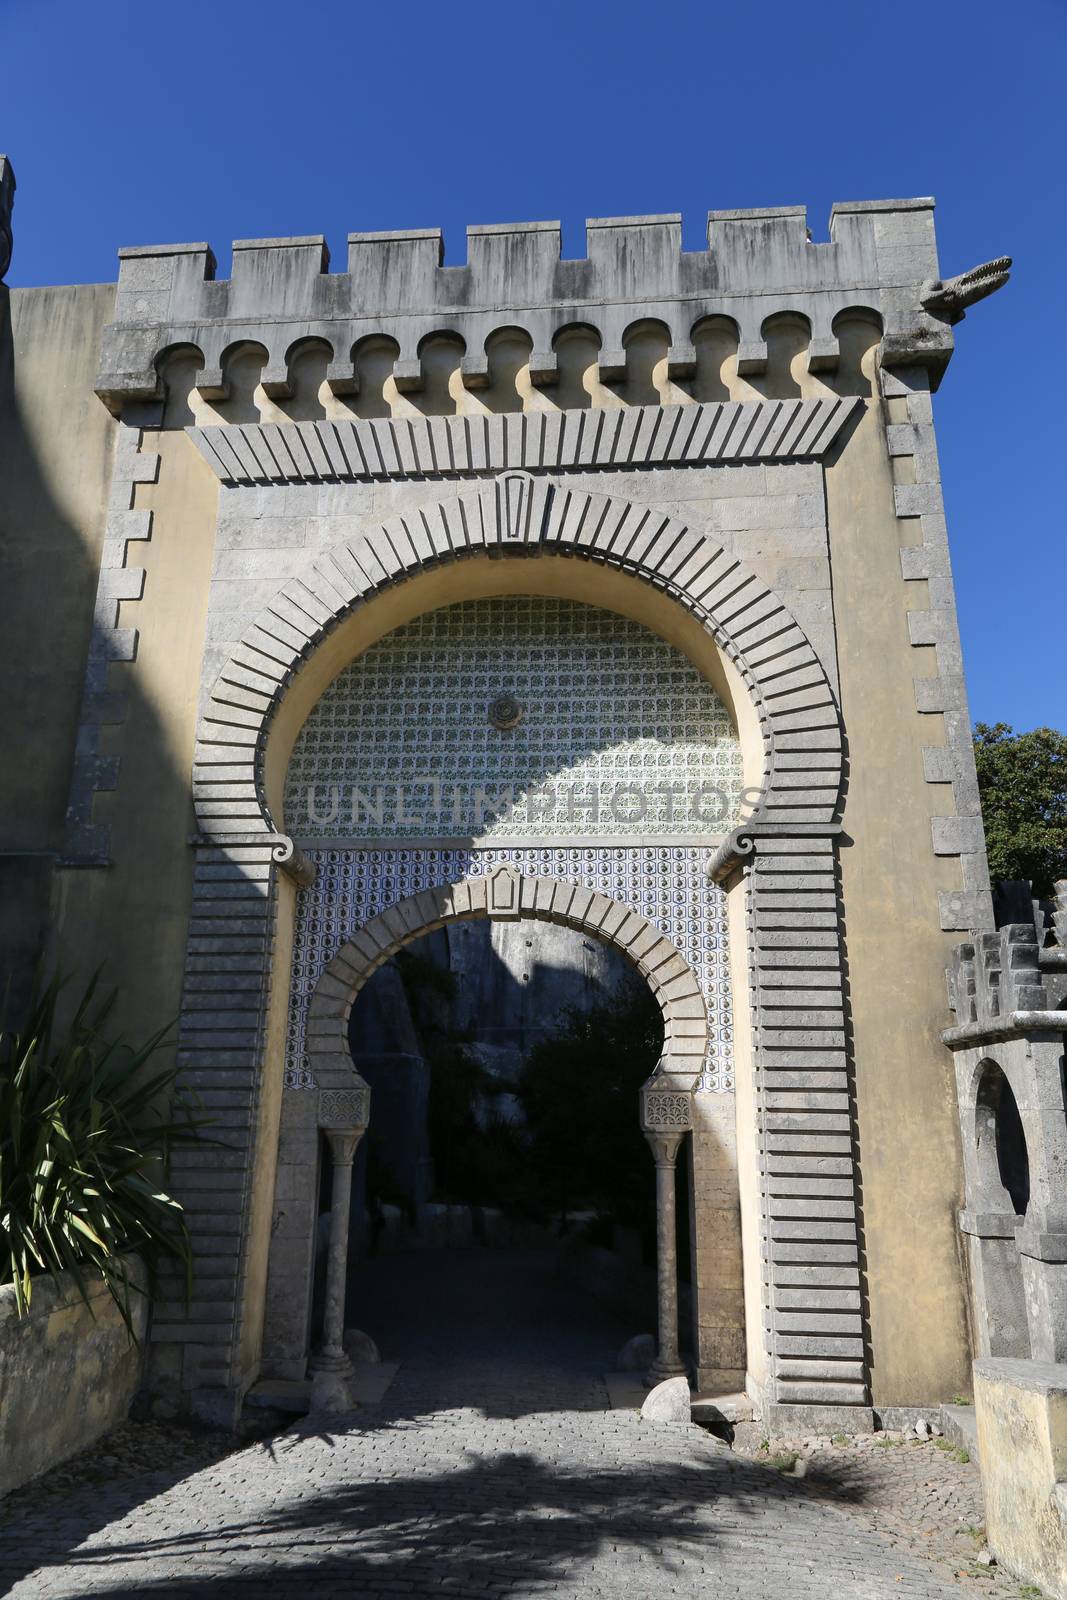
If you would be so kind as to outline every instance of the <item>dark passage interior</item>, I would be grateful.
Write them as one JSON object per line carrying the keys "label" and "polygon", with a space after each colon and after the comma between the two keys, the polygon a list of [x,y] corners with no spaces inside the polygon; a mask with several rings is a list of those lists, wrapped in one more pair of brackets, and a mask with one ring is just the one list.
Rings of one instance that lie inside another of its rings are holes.
{"label": "dark passage interior", "polygon": [[[639,1125],[638,1090],[659,1060],[663,1040],[661,1015],[644,981],[613,949],[553,923],[479,921],[452,924],[415,941],[373,976],[353,1006],[349,1037],[355,1063],[372,1088],[372,1118],[357,1155],[353,1186],[347,1325],[382,1334],[389,1359],[399,1359],[396,1307],[422,1305],[429,1319],[423,1337],[448,1337],[433,1307],[463,1309],[439,1293],[446,1254],[469,1285],[514,1282],[528,1269],[524,1303],[541,1295],[547,1309],[564,1292],[587,1299],[594,1324],[603,1315],[626,1336],[655,1328],[655,1197],[653,1164]],[[330,1173],[324,1162],[321,1210],[328,1209]],[[678,1211],[684,1226],[690,1212],[684,1193]],[[681,1239],[680,1259],[688,1261],[688,1240]]]}

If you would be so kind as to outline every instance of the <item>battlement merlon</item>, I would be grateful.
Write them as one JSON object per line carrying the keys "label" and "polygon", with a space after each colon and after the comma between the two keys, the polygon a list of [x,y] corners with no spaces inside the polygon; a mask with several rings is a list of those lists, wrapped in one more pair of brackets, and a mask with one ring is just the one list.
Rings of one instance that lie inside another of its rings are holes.
{"label": "battlement merlon", "polygon": [[882,318],[885,365],[924,364],[935,387],[953,350],[949,319],[923,309],[923,285],[940,284],[931,198],[836,204],[831,211],[829,242],[812,242],[803,206],[709,212],[706,250],[683,251],[680,214],[588,220],[585,258],[563,259],[558,221],[468,227],[466,265],[446,266],[440,229],[349,234],[347,271],[332,273],[323,236],[235,241],[231,279],[215,280],[215,259],[207,243],[121,249],[114,321],[105,332],[97,391],[111,409],[160,394],[157,366],[162,354],[180,344],[198,347],[208,370],[221,369],[224,353],[237,342],[256,341],[268,351],[267,373],[281,384],[290,349],[302,338],[327,341],[341,370],[358,341],[376,333],[396,340],[400,362],[416,362],[420,343],[431,333],[458,334],[475,363],[494,329],[517,326],[529,333],[535,353],[551,351],[554,336],[571,322],[594,326],[605,351],[618,351],[633,323],[650,318],[667,325],[673,346],[688,350],[694,325],[712,314],[732,319],[752,370],[759,370],[766,319],[786,311],[808,318],[814,363],[832,368],[836,350],[833,321],[845,309],[871,310]]}

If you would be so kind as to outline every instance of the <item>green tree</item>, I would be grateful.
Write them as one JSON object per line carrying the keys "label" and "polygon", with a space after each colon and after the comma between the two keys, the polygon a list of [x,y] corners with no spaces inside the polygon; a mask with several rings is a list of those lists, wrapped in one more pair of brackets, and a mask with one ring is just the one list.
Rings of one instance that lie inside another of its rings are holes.
{"label": "green tree", "polygon": [[978,721],[974,730],[975,756],[991,878],[1030,881],[1036,897],[1050,896],[1055,880],[1067,877],[1067,736],[1047,726],[1018,734],[1006,723],[990,725]]}

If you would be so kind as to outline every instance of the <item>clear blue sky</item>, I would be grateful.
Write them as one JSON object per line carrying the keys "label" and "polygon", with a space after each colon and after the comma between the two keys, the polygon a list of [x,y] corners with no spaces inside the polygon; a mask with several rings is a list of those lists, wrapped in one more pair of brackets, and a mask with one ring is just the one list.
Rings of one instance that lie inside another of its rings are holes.
{"label": "clear blue sky", "polygon": [[441,225],[450,262],[464,260],[466,223],[562,218],[565,254],[582,255],[584,217],[681,210],[688,248],[702,248],[707,209],[805,202],[816,239],[822,239],[832,200],[935,194],[942,272],[955,273],[1003,252],[1017,260],[1009,287],[973,310],[957,332],[957,352],[935,403],[972,711],[981,720],[1065,727],[1063,624],[1064,283],[1067,248],[1067,0],[924,0],[761,0],[543,0],[533,7],[481,0],[360,4],[357,0],[182,0],[148,5],[122,0],[0,0],[0,140],[18,174],[12,285],[112,280],[121,244],[208,239],[226,275],[232,238],[324,232],[342,264],[348,230]]}

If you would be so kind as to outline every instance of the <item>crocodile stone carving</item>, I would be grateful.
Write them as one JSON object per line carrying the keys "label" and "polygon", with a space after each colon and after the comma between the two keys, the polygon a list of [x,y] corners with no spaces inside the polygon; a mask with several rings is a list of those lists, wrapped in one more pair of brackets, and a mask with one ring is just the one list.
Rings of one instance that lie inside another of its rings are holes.
{"label": "crocodile stone carving", "polygon": [[11,219],[15,190],[15,178],[13,169],[7,157],[0,153],[0,282],[4,278],[11,259],[13,241]]}
{"label": "crocodile stone carving", "polygon": [[967,308],[995,292],[1008,281],[1012,258],[1005,256],[993,260],[947,280],[935,279],[925,280],[920,289],[920,302],[926,312],[952,325],[963,319]]}

